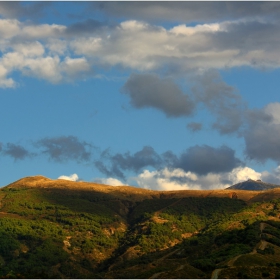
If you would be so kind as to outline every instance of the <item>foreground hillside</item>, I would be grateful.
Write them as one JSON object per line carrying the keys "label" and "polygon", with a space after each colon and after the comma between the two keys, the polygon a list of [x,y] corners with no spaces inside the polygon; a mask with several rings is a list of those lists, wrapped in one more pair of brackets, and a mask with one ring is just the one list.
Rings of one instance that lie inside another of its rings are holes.
{"label": "foreground hillside", "polygon": [[280,189],[275,188],[265,191],[221,190],[160,192],[125,186],[115,187],[91,183],[49,179],[41,176],[24,178],[0,189],[0,277],[7,278],[173,278],[280,278]]}

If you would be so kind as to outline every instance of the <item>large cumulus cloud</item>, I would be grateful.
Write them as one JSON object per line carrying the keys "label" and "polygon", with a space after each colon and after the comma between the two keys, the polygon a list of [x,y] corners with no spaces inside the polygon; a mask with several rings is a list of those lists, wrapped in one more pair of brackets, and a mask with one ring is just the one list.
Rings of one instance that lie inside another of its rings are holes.
{"label": "large cumulus cloud", "polygon": [[154,171],[145,170],[136,177],[133,178],[139,187],[148,189],[159,190],[165,190],[169,191],[173,190],[210,189],[223,189],[240,182],[250,179],[256,180],[261,178],[261,174],[252,169],[248,167],[237,167],[230,171],[217,174],[218,173],[210,173],[202,175],[197,174],[189,171],[187,172],[179,168],[171,169],[166,168]]}
{"label": "large cumulus cloud", "polygon": [[150,171],[146,169],[135,177],[131,178],[139,187],[148,189],[169,191],[174,190],[191,190],[195,189],[199,190],[218,189],[224,189],[241,182],[245,181],[249,179],[256,180],[260,179],[264,182],[276,184],[280,185],[280,166],[270,171],[257,172],[257,171],[247,166],[240,166],[226,172],[216,173],[211,173],[200,175],[189,171],[187,172],[179,168],[169,169],[171,168],[165,168],[153,171]]}
{"label": "large cumulus cloud", "polygon": [[[109,11],[112,6],[116,9],[127,8],[137,14],[143,9],[156,16],[160,12],[177,15],[179,11],[184,16],[183,23],[176,22],[168,28],[157,23],[151,23],[148,16],[147,21],[123,19],[120,23],[114,24],[99,21],[90,17],[67,25],[60,24],[36,23],[28,21],[20,21],[17,17],[22,9],[27,14],[31,9],[44,10],[40,5],[27,5],[11,4],[9,9],[9,5],[1,3],[0,10],[6,16],[0,19],[0,47],[2,54],[0,61],[0,87],[14,87],[16,83],[11,76],[16,71],[38,78],[45,79],[51,83],[70,81],[84,77],[93,77],[105,69],[120,67],[130,70],[143,72],[150,71],[183,77],[192,73],[199,73],[213,68],[218,69],[246,66],[257,68],[278,68],[280,63],[279,54],[279,21],[273,19],[279,10],[279,4],[269,2],[265,3],[254,2],[249,4],[240,2],[234,3],[211,2],[202,4],[198,3],[145,3],[123,3],[117,2],[104,4],[105,10]],[[45,51],[36,56],[31,52],[27,55],[20,52],[19,48],[25,48],[36,43],[40,43]],[[63,65],[66,57],[82,64],[77,65],[68,73]],[[188,24],[190,19],[199,14],[206,22]],[[230,11],[230,15],[226,13],[218,13],[219,10]],[[260,17],[250,17],[256,14]],[[73,69],[78,69],[73,75]],[[140,11],[133,10],[139,7]],[[225,14],[228,18],[222,19]],[[59,46],[57,53],[54,50]],[[216,21],[209,20],[214,17]]]}

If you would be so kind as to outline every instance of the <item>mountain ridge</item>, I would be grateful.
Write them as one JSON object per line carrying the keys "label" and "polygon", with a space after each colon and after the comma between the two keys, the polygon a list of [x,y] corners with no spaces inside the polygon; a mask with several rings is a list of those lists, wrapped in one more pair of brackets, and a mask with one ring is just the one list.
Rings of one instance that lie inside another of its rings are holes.
{"label": "mountain ridge", "polygon": [[243,190],[252,190],[257,191],[268,190],[278,188],[280,188],[280,185],[268,183],[266,183],[260,180],[255,180],[249,179],[246,181],[244,181],[231,186],[226,189],[230,189],[238,190],[236,189]]}
{"label": "mountain ridge", "polygon": [[[273,196],[276,198],[280,197],[280,186],[259,181],[249,180],[239,183],[225,189],[195,190],[176,190],[172,191],[152,190],[131,186],[112,186],[100,183],[80,181],[73,181],[62,179],[50,179],[41,175],[34,176],[30,176],[22,178],[5,186],[4,188],[49,188],[58,189],[66,191],[74,190],[81,191],[92,191],[114,196],[115,197],[125,199],[132,201],[141,201],[145,199],[149,199],[160,198],[165,199],[191,197],[222,197],[237,198],[247,202],[251,201],[256,201],[256,198],[263,199],[267,196],[269,200]],[[266,188],[252,189],[248,188],[253,184],[254,185],[266,186]],[[267,191],[267,195],[263,196],[263,191]]]}

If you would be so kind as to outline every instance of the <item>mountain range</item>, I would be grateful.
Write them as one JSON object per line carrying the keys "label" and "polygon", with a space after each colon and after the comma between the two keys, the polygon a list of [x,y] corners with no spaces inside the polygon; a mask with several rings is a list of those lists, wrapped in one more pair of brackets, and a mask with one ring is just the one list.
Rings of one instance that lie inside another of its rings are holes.
{"label": "mountain range", "polygon": [[231,189],[248,190],[258,190],[256,191],[267,190],[276,188],[280,188],[280,185],[272,184],[263,182],[260,180],[256,180],[248,179],[247,181],[241,182],[232,186],[226,189]]}
{"label": "mountain range", "polygon": [[238,184],[224,190],[155,191],[128,186],[118,187],[86,182],[75,182],[64,180],[52,180],[42,176],[34,176],[20,179],[0,189],[0,278],[84,278],[121,279],[130,278],[155,279],[174,278],[178,279],[225,278],[280,278],[280,189],[273,185],[251,180]]}

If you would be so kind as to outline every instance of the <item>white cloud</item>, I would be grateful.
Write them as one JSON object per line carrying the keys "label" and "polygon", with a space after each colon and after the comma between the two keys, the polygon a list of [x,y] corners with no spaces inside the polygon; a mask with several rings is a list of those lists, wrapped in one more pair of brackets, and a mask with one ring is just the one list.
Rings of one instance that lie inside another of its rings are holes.
{"label": "white cloud", "polygon": [[238,183],[239,182],[245,181],[249,179],[256,180],[260,179],[262,175],[260,174],[262,173],[257,172],[254,170],[248,167],[238,167],[240,168],[233,169],[232,172],[227,173],[225,177],[234,184]]}
{"label": "white cloud", "polygon": [[73,59],[69,57],[66,57],[62,64],[62,68],[65,73],[70,76],[75,76],[77,73],[86,72],[90,70],[90,66],[86,59],[84,57],[82,58],[77,58]]}
{"label": "white cloud", "polygon": [[[190,188],[196,189],[200,189],[200,185],[194,184],[190,185],[188,182],[190,178],[193,183],[196,179],[196,175],[190,172],[185,172],[180,169],[176,169],[171,171],[166,168],[158,171],[153,171],[145,170],[137,177],[133,178],[137,183],[140,188],[150,189],[155,190],[177,190],[192,189]],[[185,183],[181,182],[177,182],[171,178],[175,176],[185,181]]]}
{"label": "white cloud", "polygon": [[115,178],[95,178],[94,180],[95,182],[107,185],[114,186],[120,186],[124,185],[121,181]]}
{"label": "white cloud", "polygon": [[90,37],[88,38],[82,38],[76,39],[70,42],[70,46],[72,49],[76,54],[91,55],[95,55],[99,51],[102,49],[102,38],[96,37]]}
{"label": "white cloud", "polygon": [[[54,83],[59,82],[62,78],[61,74],[59,70],[59,66],[60,60],[58,56],[50,57],[52,56],[42,57],[43,56],[37,57],[32,57],[30,52],[22,50],[29,56],[25,56],[23,53],[15,52],[10,52],[3,56],[2,61],[0,61],[0,66],[1,64],[9,71],[7,72],[11,72],[14,70],[20,70],[24,75],[31,76],[39,78],[42,78]],[[41,50],[37,50],[37,53]]]}
{"label": "white cloud", "polygon": [[23,23],[15,19],[0,19],[0,31],[1,39],[5,39],[12,38],[17,36],[23,40],[23,41],[35,39],[36,40],[43,38],[57,37],[63,34],[63,33],[67,28],[67,27],[63,25],[51,24],[53,25],[47,24],[42,24],[34,25],[36,24],[31,25]]}
{"label": "white cloud", "polygon": [[20,22],[17,20],[4,19],[0,19],[0,35],[1,39],[7,39],[15,36],[19,34],[20,32]]}
{"label": "white cloud", "polygon": [[8,71],[7,70],[3,65],[0,65],[0,77],[2,78],[6,77]]}
{"label": "white cloud", "polygon": [[185,190],[216,189],[223,189],[240,182],[250,179],[256,180],[261,178],[261,174],[248,167],[239,167],[232,170],[231,172],[227,172],[220,174],[209,173],[209,174],[201,176],[195,174],[191,172],[185,172],[181,169],[176,169],[170,170],[166,168],[158,171],[151,171],[145,170],[140,174],[136,177],[133,178],[137,183],[140,188],[150,189],[155,190]]}
{"label": "white cloud", "polygon": [[52,55],[44,56],[44,48],[40,43],[36,42],[32,44],[19,44],[14,47],[15,52],[10,52],[4,55],[0,61],[0,76],[5,77],[13,71],[17,70],[21,71],[24,75],[38,78],[47,80],[52,83],[57,83],[63,81],[72,80],[82,74],[90,71],[90,65],[87,60],[83,57],[79,58],[74,58],[66,57],[62,62],[58,55]]}
{"label": "white cloud", "polygon": [[143,22],[135,20],[127,20],[129,21],[125,21],[120,24],[121,29],[123,30],[134,31],[132,32],[148,29],[149,27],[149,25]]}
{"label": "white cloud", "polygon": [[5,88],[10,88],[15,86],[15,82],[10,78],[8,78],[6,77],[8,73],[8,71],[4,66],[0,64],[0,87]]}
{"label": "white cloud", "polygon": [[63,54],[67,53],[68,47],[68,42],[65,40],[58,39],[54,38],[49,38],[48,42],[46,44],[46,48],[49,50],[50,54],[57,55],[65,55]]}
{"label": "white cloud", "polygon": [[[254,24],[258,25],[269,26],[270,23],[258,21],[228,21],[219,23],[207,24],[192,26],[180,25],[173,27],[169,30],[159,26],[154,26],[138,21],[123,21],[120,26],[110,31],[110,35],[104,34],[99,37],[81,38],[77,38],[71,45],[73,49],[77,54],[95,57],[98,61],[112,66],[121,65],[133,69],[142,71],[149,70],[155,70],[161,67],[169,64],[173,66],[176,65],[183,71],[197,70],[202,69],[244,66],[259,67],[279,67],[280,62],[279,55],[279,50],[268,45],[265,36],[269,36],[261,30],[251,28]],[[253,36],[254,40],[246,41],[249,36]],[[275,32],[276,25],[270,28]],[[242,46],[241,40],[245,41]],[[257,39],[258,45],[254,44]]]}
{"label": "white cloud", "polygon": [[6,53],[2,58],[1,63],[9,72],[17,69],[21,67],[24,65],[23,60],[24,60],[24,56],[23,55],[16,52],[8,52],[10,53]]}
{"label": "white cloud", "polygon": [[54,83],[60,82],[62,79],[62,75],[59,70],[60,58],[57,56],[53,56],[55,57],[47,56],[49,57],[31,58],[24,59],[24,64],[21,69],[22,69],[23,74],[30,76],[34,76],[38,78],[42,78]]}
{"label": "white cloud", "polygon": [[[272,22],[257,20],[228,21],[188,26],[180,24],[169,29],[144,22],[135,20],[122,21],[118,26],[96,27],[92,37],[81,32],[69,37],[68,27],[64,25],[52,24],[32,24],[15,20],[0,19],[0,48],[3,54],[0,64],[9,57],[15,59],[9,63],[14,67],[8,68],[4,65],[8,71],[8,75],[17,70],[27,75],[48,80],[53,83],[71,80],[80,77],[80,72],[88,71],[93,65],[114,67],[119,66],[138,71],[155,71],[164,69],[175,75],[179,73],[184,76],[189,73],[193,73],[213,68],[219,69],[240,66],[276,68],[280,66],[280,49],[276,47],[279,43],[280,34],[278,22]],[[7,85],[12,82],[7,75],[2,84]],[[272,41],[273,39],[273,44],[267,44]],[[76,55],[82,56],[77,59]]]}
{"label": "white cloud", "polygon": [[34,42],[22,43],[13,45],[13,49],[17,52],[21,54],[26,57],[36,57],[41,56],[43,55],[45,51],[43,46],[40,42],[36,41]]}
{"label": "white cloud", "polygon": [[198,25],[191,27],[189,27],[185,25],[179,25],[174,27],[170,29],[170,32],[175,34],[178,35],[185,35],[190,36],[196,34],[194,33],[207,32],[215,32],[224,30],[220,24],[216,23],[212,24],[208,24]]}
{"label": "white cloud", "polygon": [[79,177],[78,176],[75,172],[74,174],[73,174],[69,176],[63,175],[58,177],[58,179],[62,179],[72,181],[77,181]]}
{"label": "white cloud", "polygon": [[12,88],[16,86],[16,84],[14,80],[10,78],[6,79],[7,78],[0,78],[0,88]]}
{"label": "white cloud", "polygon": [[31,39],[33,38],[35,39],[53,37],[57,37],[63,33],[66,29],[67,27],[62,25],[52,24],[53,25],[45,24],[41,24],[39,25],[31,25],[23,26],[21,32],[21,36]]}

